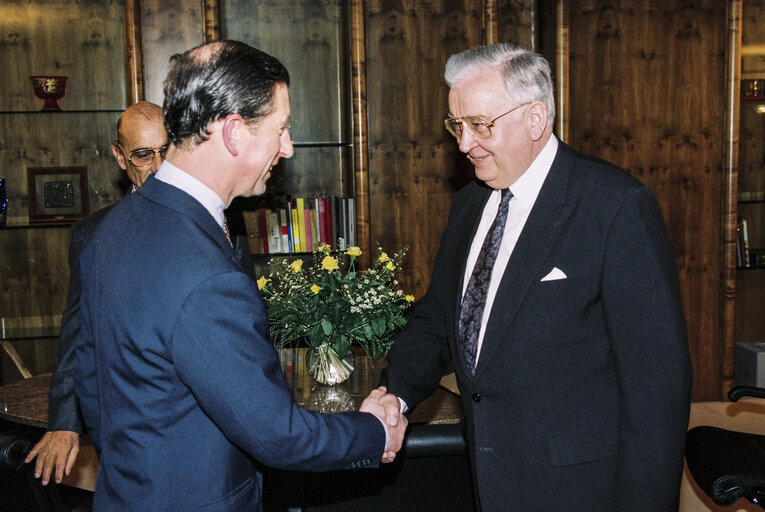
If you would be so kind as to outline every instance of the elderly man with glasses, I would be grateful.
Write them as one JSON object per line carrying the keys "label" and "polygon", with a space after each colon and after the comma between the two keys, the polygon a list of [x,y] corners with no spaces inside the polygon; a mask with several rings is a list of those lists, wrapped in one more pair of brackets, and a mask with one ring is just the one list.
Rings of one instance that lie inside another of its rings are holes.
{"label": "elderly man with glasses", "polygon": [[[84,428],[74,387],[73,369],[74,361],[74,340],[80,328],[79,312],[81,287],[80,282],[79,255],[87,244],[100,221],[109,210],[110,206],[93,213],[72,227],[69,250],[70,284],[66,307],[62,319],[58,347],[59,362],[52,380],[49,398],[49,415],[47,431],[26,458],[27,464],[36,458],[35,476],[41,479],[42,485],[47,485],[52,475],[57,483],[61,482],[64,474],[69,474],[76,461],[80,448],[79,438],[83,434]],[[111,149],[120,168],[124,171],[131,185],[131,192],[139,188],[150,174],[156,172],[163,160],[168,146],[168,140],[161,107],[150,102],[139,102],[127,108],[121,115],[117,124],[117,140]]]}
{"label": "elderly man with glasses", "polygon": [[577,152],[552,135],[555,102],[548,61],[517,46],[497,44],[474,48],[451,57],[446,65],[450,114],[444,123],[476,170],[476,180],[457,192],[436,258],[430,287],[391,349],[381,381],[407,411],[430,395],[450,362],[454,366],[464,409],[464,420],[478,508],[483,511],[677,511],[690,397],[690,363],[675,260],[660,209],[650,190],[620,168]]}

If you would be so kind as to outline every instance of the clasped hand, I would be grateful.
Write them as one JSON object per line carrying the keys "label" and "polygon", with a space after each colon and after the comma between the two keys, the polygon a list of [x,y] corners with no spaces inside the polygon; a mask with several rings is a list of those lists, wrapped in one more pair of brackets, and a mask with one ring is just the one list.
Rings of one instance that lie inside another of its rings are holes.
{"label": "clasped hand", "polygon": [[371,391],[367,398],[363,401],[359,410],[373,414],[382,420],[387,425],[389,438],[385,451],[382,458],[382,463],[390,463],[395,459],[397,452],[402,448],[405,433],[408,421],[400,411],[400,405],[396,396],[386,392],[387,390],[383,385]]}

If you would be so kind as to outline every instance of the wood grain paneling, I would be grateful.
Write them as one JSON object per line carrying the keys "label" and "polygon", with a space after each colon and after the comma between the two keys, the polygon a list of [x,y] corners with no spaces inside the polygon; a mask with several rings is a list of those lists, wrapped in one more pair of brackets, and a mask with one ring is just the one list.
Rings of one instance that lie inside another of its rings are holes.
{"label": "wood grain paneling", "polygon": [[539,52],[538,24],[536,18],[538,14],[537,0],[493,0],[497,5],[498,29],[498,36],[495,42],[505,42],[519,45]]}
{"label": "wood grain paneling", "polygon": [[141,14],[141,25],[144,69],[144,91],[146,100],[162,106],[163,100],[163,83],[166,76],[170,57],[204,43],[204,32],[202,2],[187,0],[140,0]]}
{"label": "wood grain paneling", "polygon": [[734,360],[736,273],[735,269],[737,226],[737,209],[739,134],[739,106],[741,47],[741,12],[742,0],[727,0],[726,5],[725,65],[723,93],[724,106],[722,169],[723,167],[721,226],[721,268],[720,341],[721,395],[726,397],[733,380]]}
{"label": "wood grain paneling", "polygon": [[119,1],[87,2],[73,8],[72,2],[65,0],[48,0],[42,4],[17,0],[4,0],[0,6],[0,61],[4,69],[0,76],[0,110],[41,110],[43,101],[34,96],[28,75],[68,75],[65,96],[58,102],[63,110],[116,109],[124,108],[126,95],[124,58],[123,5]]}
{"label": "wood grain paneling", "polygon": [[451,54],[481,43],[481,2],[450,1],[418,2],[413,1],[393,2],[375,0],[366,2],[367,94],[369,141],[371,244],[379,243],[389,252],[407,244],[410,249],[405,264],[406,271],[400,280],[404,289],[420,297],[425,291],[430,280],[433,262],[446,221],[450,204],[458,187],[473,178],[473,170],[457,147],[456,141],[446,132],[442,121],[448,113],[447,88],[443,80],[444,65]]}
{"label": "wood grain paneling", "polygon": [[719,350],[721,170],[725,31],[725,3],[712,0],[684,3],[669,3],[658,0],[626,0],[619,3],[591,0],[573,3],[570,11],[571,57],[571,140],[574,147],[622,166],[652,189],[662,207],[677,260],[694,367],[694,399],[720,399],[720,367]]}

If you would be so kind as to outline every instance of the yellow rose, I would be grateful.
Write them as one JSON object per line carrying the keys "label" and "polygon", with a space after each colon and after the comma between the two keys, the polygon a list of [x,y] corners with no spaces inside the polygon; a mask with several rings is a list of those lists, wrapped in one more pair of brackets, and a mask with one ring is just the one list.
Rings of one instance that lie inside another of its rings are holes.
{"label": "yellow rose", "polygon": [[352,246],[351,248],[350,246],[346,253],[350,256],[356,257],[361,256],[362,252],[360,248],[356,246]]}
{"label": "yellow rose", "polygon": [[328,255],[331,250],[331,246],[327,244],[323,244],[319,246],[318,251],[320,252]]}
{"label": "yellow rose", "polygon": [[257,285],[259,290],[261,290],[270,280],[271,279],[267,279],[265,276],[261,276],[257,281]]}
{"label": "yellow rose", "polygon": [[315,294],[318,294],[321,289],[322,288],[315,284],[309,289]]}
{"label": "yellow rose", "polygon": [[289,266],[290,270],[295,273],[299,272],[302,269],[303,261],[302,259],[297,259],[292,262]]}
{"label": "yellow rose", "polygon": [[393,271],[395,270],[395,266],[394,266],[393,262],[389,261],[388,262],[385,266],[386,269],[392,272]]}
{"label": "yellow rose", "polygon": [[406,301],[410,303],[413,302],[414,302],[415,299],[413,295],[406,295],[405,298]]}
{"label": "yellow rose", "polygon": [[322,261],[322,268],[328,271],[333,271],[339,269],[338,263],[336,258],[329,256],[325,256]]}
{"label": "yellow rose", "polygon": [[378,260],[382,263],[384,263],[390,260],[390,259],[386,252],[382,252],[379,257]]}

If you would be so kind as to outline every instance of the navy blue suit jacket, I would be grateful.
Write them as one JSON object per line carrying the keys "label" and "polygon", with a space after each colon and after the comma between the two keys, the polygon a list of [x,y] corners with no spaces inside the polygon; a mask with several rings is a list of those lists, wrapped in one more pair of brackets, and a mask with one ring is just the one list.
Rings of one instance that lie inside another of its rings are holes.
{"label": "navy blue suit jacket", "polygon": [[266,307],[254,283],[243,273],[224,234],[210,214],[193,197],[151,176],[138,191],[120,201],[102,221],[82,255],[81,331],[76,341],[76,389],[88,430],[101,457],[93,510],[256,510],[260,508],[262,478],[256,466],[262,464],[283,469],[322,470],[377,466],[385,445],[384,427],[373,415],[355,412],[327,415],[300,409],[293,401],[282,374],[277,354],[267,337],[268,327]]}
{"label": "navy blue suit jacket", "polygon": [[[52,377],[49,399],[47,431],[73,431],[81,435],[84,433],[84,427],[74,387],[74,366],[75,362],[74,341],[79,331],[80,322],[79,318],[81,289],[79,259],[80,254],[89,241],[98,224],[110,209],[110,205],[89,215],[72,226],[68,257],[70,273],[70,280],[66,306],[61,321],[61,330],[57,344],[58,363]],[[244,271],[252,280],[256,279],[246,236],[232,236],[236,258]]]}
{"label": "navy blue suit jacket", "polygon": [[[483,511],[676,511],[683,465],[684,442],[690,402],[690,364],[675,261],[659,207],[648,188],[619,168],[578,153],[561,143],[548,175],[506,267],[491,312],[474,378],[469,375],[457,344],[457,330],[463,278],[470,245],[491,189],[476,181],[458,192],[439,248],[429,289],[390,351],[382,383],[412,406],[431,394],[449,362],[453,362],[463,404],[465,426],[477,494]],[[542,280],[556,267],[565,274],[566,279]]]}
{"label": "navy blue suit jacket", "polygon": [[99,223],[112,206],[108,206],[94,212],[72,226],[68,257],[70,273],[70,281],[66,307],[61,320],[61,330],[58,341],[58,363],[52,378],[49,399],[47,431],[74,431],[81,435],[85,433],[74,386],[74,366],[75,362],[74,341],[79,332],[80,324],[79,320],[81,285],[80,280],[79,257]]}

